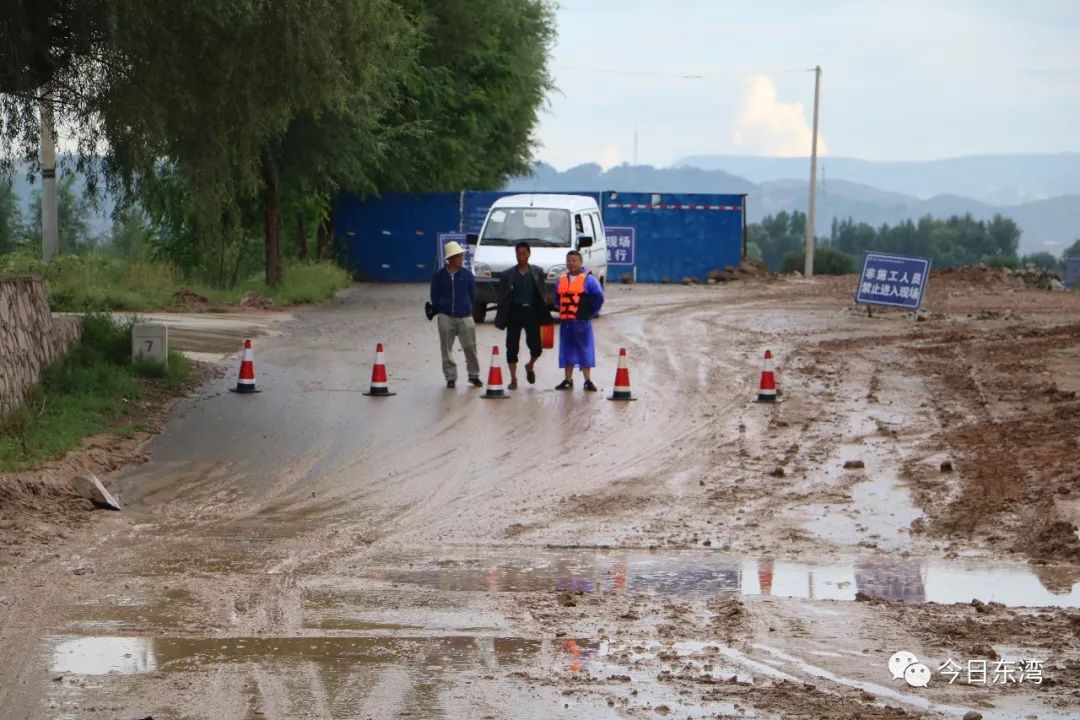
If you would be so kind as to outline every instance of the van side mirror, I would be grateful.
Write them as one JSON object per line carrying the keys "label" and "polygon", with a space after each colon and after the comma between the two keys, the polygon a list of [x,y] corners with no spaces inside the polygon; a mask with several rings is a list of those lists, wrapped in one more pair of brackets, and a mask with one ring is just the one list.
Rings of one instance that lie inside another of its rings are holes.
{"label": "van side mirror", "polygon": [[593,246],[593,238],[588,235],[579,235],[578,240],[578,244],[580,248],[585,248]]}
{"label": "van side mirror", "polygon": [[466,244],[471,245],[477,245],[479,237],[477,233],[468,233],[465,237]]}

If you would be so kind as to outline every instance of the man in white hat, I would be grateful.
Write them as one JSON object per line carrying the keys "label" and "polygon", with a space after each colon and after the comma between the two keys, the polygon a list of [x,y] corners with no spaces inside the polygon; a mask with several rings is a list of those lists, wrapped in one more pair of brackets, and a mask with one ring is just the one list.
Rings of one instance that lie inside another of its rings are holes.
{"label": "man in white hat", "polygon": [[475,279],[472,273],[463,267],[466,250],[455,240],[444,245],[445,266],[433,274],[430,291],[430,301],[437,313],[437,322],[440,339],[443,372],[448,388],[454,388],[457,380],[457,365],[453,358],[453,346],[455,338],[459,340],[466,359],[468,382],[475,387],[483,387],[480,377],[480,368],[476,350],[475,323],[472,316],[476,289]]}

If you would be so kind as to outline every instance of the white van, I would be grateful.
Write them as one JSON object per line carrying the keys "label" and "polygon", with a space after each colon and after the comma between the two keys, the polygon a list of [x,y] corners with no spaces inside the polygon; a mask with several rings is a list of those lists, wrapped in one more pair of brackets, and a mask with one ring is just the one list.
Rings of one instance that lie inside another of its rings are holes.
{"label": "white van", "polygon": [[497,302],[499,276],[502,271],[516,265],[515,244],[524,241],[531,247],[530,263],[540,267],[547,273],[544,294],[550,307],[555,308],[554,284],[566,268],[566,254],[572,247],[581,253],[584,267],[592,272],[602,285],[606,285],[607,267],[607,249],[606,236],[599,208],[595,199],[587,196],[550,194],[521,194],[501,198],[490,208],[480,234],[468,236],[468,243],[475,245],[471,263],[478,287],[473,312],[476,322],[482,322],[489,306]]}

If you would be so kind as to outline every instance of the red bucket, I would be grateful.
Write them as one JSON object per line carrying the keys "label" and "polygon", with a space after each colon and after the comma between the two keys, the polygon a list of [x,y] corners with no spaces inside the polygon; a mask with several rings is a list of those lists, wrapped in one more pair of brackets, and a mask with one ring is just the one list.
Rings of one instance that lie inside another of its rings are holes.
{"label": "red bucket", "polygon": [[552,349],[554,346],[554,324],[547,324],[540,327],[541,334],[542,348],[547,349]]}

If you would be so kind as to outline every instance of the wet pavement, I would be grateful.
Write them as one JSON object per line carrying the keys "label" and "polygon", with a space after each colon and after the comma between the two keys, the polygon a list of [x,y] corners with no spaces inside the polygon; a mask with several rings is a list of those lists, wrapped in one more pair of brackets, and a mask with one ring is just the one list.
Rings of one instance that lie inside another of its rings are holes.
{"label": "wet pavement", "polygon": [[[977,700],[985,718],[1006,717],[1025,701],[1042,718],[1068,717],[1043,701],[941,688],[923,692],[889,682],[883,663],[900,644],[918,650],[919,637],[881,616],[870,598],[914,608],[980,601],[1012,608],[1080,608],[1080,567],[1035,565],[986,556],[961,557],[909,530],[923,515],[902,477],[906,458],[896,454],[892,429],[909,448],[923,439],[918,403],[864,406],[865,387],[837,396],[824,429],[799,434],[795,449],[769,444],[783,428],[809,428],[815,409],[802,407],[788,383],[784,407],[751,406],[760,344],[781,353],[794,334],[836,332],[833,311],[795,321],[785,306],[754,332],[770,298],[739,306],[733,293],[704,304],[699,289],[612,287],[610,310],[598,323],[598,385],[609,390],[619,346],[629,348],[635,404],[552,390],[560,375],[548,353],[540,361],[536,386],[524,383],[507,403],[485,403],[465,384],[447,391],[439,366],[435,329],[419,315],[425,290],[418,286],[362,286],[327,306],[287,317],[176,319],[174,347],[222,355],[226,376],[176,408],[148,463],[109,478],[126,509],[103,519],[57,552],[22,563],[17,587],[0,591],[0,646],[13,660],[0,674],[0,700],[15,718],[142,717],[166,718],[719,717],[781,718],[807,701],[807,683],[843,718],[893,705],[912,714],[873,717],[958,717]],[[254,333],[258,395],[239,397],[227,391],[236,378],[238,339]],[[392,398],[365,398],[376,342],[385,342]],[[501,334],[487,323],[477,328],[483,376]],[[776,502],[769,479],[778,467],[791,476],[794,501]],[[756,490],[723,513],[698,511],[743,487]],[[717,343],[707,362],[687,348],[706,335]],[[754,340],[728,350],[729,338],[755,332]]]}
{"label": "wet pavement", "polygon": [[425,560],[426,556],[403,556],[376,560],[382,567],[369,573],[373,579],[450,591],[485,592],[524,592],[557,591],[648,593],[671,597],[700,598],[722,595],[766,596],[820,600],[854,601],[859,593],[875,598],[906,603],[970,603],[973,599],[1016,607],[1080,607],[1080,567],[1056,566],[1050,573],[1028,565],[936,560],[894,562],[868,558],[831,563],[813,564],[767,558],[734,558],[714,553],[611,553],[582,551],[569,554],[535,552],[515,557],[483,555],[459,560],[442,560],[439,567],[428,569],[400,569]]}

